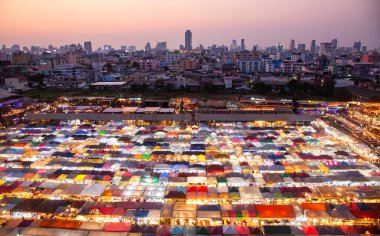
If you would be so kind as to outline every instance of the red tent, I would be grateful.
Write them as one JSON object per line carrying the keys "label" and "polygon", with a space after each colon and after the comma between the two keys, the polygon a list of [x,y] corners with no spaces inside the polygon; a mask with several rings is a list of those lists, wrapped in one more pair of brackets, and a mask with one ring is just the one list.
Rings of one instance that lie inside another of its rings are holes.
{"label": "red tent", "polygon": [[344,226],[339,226],[342,231],[347,235],[354,235],[359,234],[357,230],[354,227],[350,226],[342,225]]}
{"label": "red tent", "polygon": [[169,225],[159,225],[157,228],[156,235],[162,235],[160,236],[166,235],[170,235],[170,229],[171,229]]}
{"label": "red tent", "polygon": [[302,226],[302,229],[306,236],[307,235],[319,235],[318,231],[312,226]]}
{"label": "red tent", "polygon": [[244,235],[250,234],[249,229],[248,227],[244,226],[236,226],[236,228],[237,234]]}
{"label": "red tent", "polygon": [[110,222],[105,225],[103,230],[107,232],[129,232],[129,231],[131,228],[131,224],[120,222],[121,223]]}
{"label": "red tent", "polygon": [[114,208],[112,207],[98,207],[99,212],[104,215],[111,215],[114,210]]}

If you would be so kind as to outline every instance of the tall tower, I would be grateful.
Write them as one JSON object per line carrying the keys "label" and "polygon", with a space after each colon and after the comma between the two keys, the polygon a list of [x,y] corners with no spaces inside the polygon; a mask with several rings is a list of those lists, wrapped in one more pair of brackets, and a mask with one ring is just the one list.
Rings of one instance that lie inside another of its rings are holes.
{"label": "tall tower", "polygon": [[295,41],[293,38],[290,43],[289,50],[293,51],[294,49],[295,51]]}
{"label": "tall tower", "polygon": [[190,30],[186,30],[185,35],[185,50],[187,51],[191,51],[192,49],[192,32]]}
{"label": "tall tower", "polygon": [[316,42],[317,41],[313,40],[311,42],[310,48],[310,52],[314,53],[316,50]]}
{"label": "tall tower", "polygon": [[241,39],[241,49],[242,51],[245,50],[246,46],[245,45],[245,40],[243,39]]}
{"label": "tall tower", "polygon": [[277,43],[277,52],[281,52],[280,53],[283,51],[283,44],[281,43]]}

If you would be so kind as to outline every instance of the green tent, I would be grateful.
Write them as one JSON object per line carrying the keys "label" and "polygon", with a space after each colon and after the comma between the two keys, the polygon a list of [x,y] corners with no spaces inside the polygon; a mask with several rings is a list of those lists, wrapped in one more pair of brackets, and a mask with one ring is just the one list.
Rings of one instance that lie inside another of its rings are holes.
{"label": "green tent", "polygon": [[106,133],[106,131],[102,130],[97,133],[100,135],[105,135]]}
{"label": "green tent", "polygon": [[142,159],[147,159],[145,160],[150,159],[150,155],[148,154],[143,154],[142,157]]}
{"label": "green tent", "polygon": [[142,178],[141,176],[140,182],[143,183],[153,184],[158,183],[159,179],[160,178],[148,176],[143,176]]}

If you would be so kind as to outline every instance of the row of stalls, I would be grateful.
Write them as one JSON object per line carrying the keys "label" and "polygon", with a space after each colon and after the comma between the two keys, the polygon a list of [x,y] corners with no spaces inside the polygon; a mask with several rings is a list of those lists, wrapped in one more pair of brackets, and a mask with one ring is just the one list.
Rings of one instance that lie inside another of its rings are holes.
{"label": "row of stalls", "polygon": [[377,227],[365,226],[303,226],[299,227],[295,226],[271,226],[255,227],[230,225],[226,226],[179,226],[161,225],[157,226],[143,225],[138,225],[126,223],[107,223],[89,222],[53,220],[13,220],[7,223],[9,227],[0,229],[0,233],[17,233],[21,235],[52,235],[95,236],[150,235],[159,235],[163,236],[176,235],[278,235],[286,236],[307,235],[359,235],[378,234],[380,231]]}
{"label": "row of stalls", "polygon": [[145,224],[156,225],[164,224],[185,226],[184,225],[202,226],[235,225],[255,226],[262,225],[264,222],[271,223],[279,221],[297,224],[303,224],[307,222],[314,225],[322,224],[327,225],[340,223],[345,225],[350,224],[367,224],[378,222],[380,218],[380,204],[370,203],[356,203],[338,204],[316,203],[305,203],[292,205],[255,204],[235,204],[203,205],[176,203],[136,202],[92,202],[80,200],[54,200],[11,198],[8,197],[1,200],[1,204],[2,216],[8,216],[14,219],[30,219],[63,218],[71,220],[106,222],[127,222],[141,225]]}
{"label": "row of stalls", "polygon": [[[233,203],[237,204],[262,203],[291,203],[314,202],[323,202],[342,203],[356,201],[371,203],[379,203],[380,186],[353,186],[333,187],[329,186],[317,187],[268,187],[264,186],[260,187],[252,184],[244,184],[244,178],[240,177],[223,178],[189,177],[164,177],[166,182],[163,182],[162,177],[142,176],[132,176],[127,183],[118,184],[100,183],[96,183],[76,184],[68,182],[62,183],[59,181],[41,181],[0,180],[0,194],[5,197],[20,197],[32,199],[83,200],[93,201],[114,202],[128,201],[141,202],[147,201],[154,202],[167,203],[184,202],[190,204],[214,204]],[[175,184],[163,184],[170,182],[172,178]],[[277,180],[272,177],[272,182]],[[55,177],[59,179],[61,175]]]}

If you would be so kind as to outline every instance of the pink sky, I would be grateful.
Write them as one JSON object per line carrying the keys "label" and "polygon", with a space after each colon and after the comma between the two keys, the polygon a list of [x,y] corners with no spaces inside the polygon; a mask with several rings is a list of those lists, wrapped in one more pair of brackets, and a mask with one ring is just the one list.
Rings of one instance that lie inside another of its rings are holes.
{"label": "pink sky", "polygon": [[380,47],[380,17],[378,11],[380,7],[380,1],[375,0],[198,0],[59,0],[0,0],[0,43],[9,46],[15,43],[25,46],[36,45],[46,46],[52,44],[57,46],[72,43],[82,43],[87,40],[91,40],[94,48],[108,43],[117,48],[123,45],[135,45],[141,48],[149,41],[154,47],[157,41],[167,41],[169,48],[178,48],[180,44],[184,44],[184,33],[187,28],[193,31],[193,46],[199,45],[224,44],[229,45],[234,38],[240,43],[240,38],[245,38],[246,44],[250,49],[254,44],[266,46],[281,42],[288,48],[291,38],[296,39],[296,43],[305,43],[309,47],[311,39],[316,39],[317,43],[335,38],[339,38],[339,45],[352,46],[354,41],[360,40],[370,48]]}

